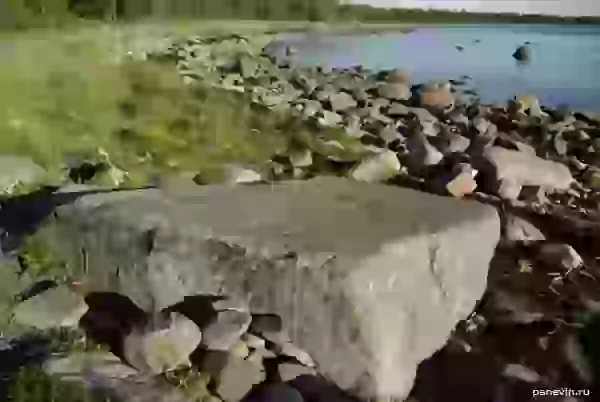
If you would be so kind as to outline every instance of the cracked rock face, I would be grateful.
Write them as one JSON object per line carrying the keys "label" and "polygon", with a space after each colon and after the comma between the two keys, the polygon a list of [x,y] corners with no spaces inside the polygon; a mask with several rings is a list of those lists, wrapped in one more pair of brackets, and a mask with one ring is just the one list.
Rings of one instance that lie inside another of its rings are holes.
{"label": "cracked rock face", "polygon": [[500,236],[500,221],[494,208],[485,205],[398,188],[343,179],[324,177],[306,181],[236,187],[214,185],[163,192],[159,190],[141,190],[81,196],[74,204],[59,207],[49,243],[60,238],[55,251],[79,268],[82,246],[87,250],[87,272],[81,272],[81,281],[93,291],[113,291],[127,296],[145,311],[157,311],[181,301],[185,296],[201,294],[225,294],[236,300],[249,301],[251,314],[278,314],[292,343],[312,357],[319,372],[343,388],[355,390],[365,396],[408,396],[418,364],[442,347],[459,320],[466,319],[485,290],[489,262]]}

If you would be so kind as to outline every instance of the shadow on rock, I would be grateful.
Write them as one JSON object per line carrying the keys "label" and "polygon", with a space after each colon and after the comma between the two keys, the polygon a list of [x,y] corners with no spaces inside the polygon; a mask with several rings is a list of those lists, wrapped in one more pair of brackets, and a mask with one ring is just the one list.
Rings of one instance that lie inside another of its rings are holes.
{"label": "shadow on rock", "polygon": [[444,348],[429,359],[421,363],[418,369],[415,383],[411,394],[420,402],[435,402],[447,400],[449,395],[466,402],[486,402],[494,400],[494,389],[499,377],[499,370],[490,356],[476,353],[453,353]]}
{"label": "shadow on rock", "polygon": [[110,192],[135,190],[139,189],[96,189],[67,192],[58,192],[58,187],[47,186],[29,194],[10,197],[0,198],[0,250],[4,256],[12,256],[19,247],[26,236],[35,232],[53,213],[56,208],[62,205],[71,204],[84,195]]}
{"label": "shadow on rock", "polygon": [[123,339],[131,331],[134,326],[141,325],[146,321],[146,313],[136,305],[127,297],[117,293],[107,292],[96,292],[86,296],[85,300],[89,308],[80,321],[80,325],[91,339],[100,344],[106,344],[115,355],[122,359],[124,358],[123,349]]}

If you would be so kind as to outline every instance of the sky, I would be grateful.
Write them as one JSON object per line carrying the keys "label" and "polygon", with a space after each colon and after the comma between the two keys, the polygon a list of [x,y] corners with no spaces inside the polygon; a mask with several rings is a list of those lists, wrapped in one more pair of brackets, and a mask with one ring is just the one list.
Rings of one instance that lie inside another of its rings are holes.
{"label": "sky", "polygon": [[464,9],[468,11],[485,12],[512,12],[539,13],[559,15],[600,15],[600,0],[349,0],[354,3],[370,4],[374,6],[391,7],[424,8],[459,9]]}

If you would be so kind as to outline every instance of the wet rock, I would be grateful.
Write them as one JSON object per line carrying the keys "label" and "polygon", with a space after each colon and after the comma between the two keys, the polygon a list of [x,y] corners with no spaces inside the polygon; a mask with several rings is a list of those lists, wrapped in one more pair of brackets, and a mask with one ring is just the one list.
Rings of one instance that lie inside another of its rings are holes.
{"label": "wet rock", "polygon": [[382,152],[366,159],[349,172],[349,177],[355,180],[370,182],[378,182],[387,180],[398,174],[401,168],[401,165],[395,152],[389,150],[385,150]]}
{"label": "wet rock", "polygon": [[[186,188],[167,193],[154,189],[83,195],[72,204],[59,206],[50,233],[61,233],[43,240],[51,246],[57,237],[56,257],[80,267],[81,247],[87,249],[87,272],[79,280],[92,291],[111,290],[127,296],[148,312],[173,305],[189,295],[225,293],[235,300],[249,300],[250,310],[278,313],[293,345],[309,354],[322,374],[344,389],[357,388],[358,394],[405,397],[410,391],[418,364],[444,345],[458,322],[468,316],[485,290],[488,266],[499,238],[500,224],[495,208],[477,202],[458,200],[396,187],[322,176],[316,179],[250,186],[211,185]],[[144,340],[160,330],[139,331],[134,340],[136,367],[149,365]],[[171,363],[183,361],[199,341],[199,330],[189,326],[191,339],[174,342],[179,352]],[[149,253],[148,228],[155,228]],[[272,289],[290,289],[275,295]],[[169,331],[159,338],[173,339]],[[157,371],[172,364],[157,364]],[[337,326],[323,326],[323,322],[335,322]]]}
{"label": "wet rock", "polygon": [[22,325],[34,327],[38,329],[44,330],[55,327],[76,327],[80,319],[86,312],[88,308],[83,298],[65,286],[59,286],[47,290],[31,298],[20,303],[14,310],[14,318],[16,322]]}
{"label": "wet rock", "polygon": [[583,264],[583,260],[581,257],[573,247],[567,244],[553,243],[548,242],[541,245],[538,251],[537,259],[544,263],[551,266],[559,266],[565,270],[570,271],[570,270],[580,268]]}
{"label": "wet rock", "polygon": [[564,191],[568,190],[573,180],[569,169],[563,164],[542,159],[534,155],[518,151],[508,150],[504,148],[495,146],[491,146],[484,151],[483,156],[492,168],[488,170],[496,182],[504,182],[511,183],[517,186],[537,186],[542,187],[548,191]]}
{"label": "wet rock", "polygon": [[526,45],[521,45],[523,46],[519,46],[513,54],[512,57],[518,61],[529,61],[531,58],[532,54],[531,49],[530,47]]}
{"label": "wet rock", "polygon": [[342,111],[352,108],[356,107],[357,103],[352,96],[346,93],[342,92],[329,96],[329,102],[333,111],[335,112]]}
{"label": "wet rock", "polygon": [[544,241],[545,237],[537,227],[525,219],[516,215],[509,213],[504,213],[504,232],[506,240],[510,242],[527,242]]}
{"label": "wet rock", "polygon": [[411,98],[411,90],[407,85],[398,83],[383,83],[378,87],[377,92],[378,96],[385,99],[394,100],[407,100]]}
{"label": "wet rock", "polygon": [[125,338],[123,346],[124,350],[124,355],[128,363],[143,373],[152,374],[160,374],[166,371],[190,364],[189,356],[200,344],[202,337],[201,331],[195,323],[181,314],[175,313],[165,314],[161,313],[154,316],[147,325],[141,328],[137,327],[129,334]]}
{"label": "wet rock", "polygon": [[43,179],[47,172],[42,168],[34,163],[30,158],[6,155],[0,155],[0,193],[8,194],[12,193],[19,184],[32,184]]}

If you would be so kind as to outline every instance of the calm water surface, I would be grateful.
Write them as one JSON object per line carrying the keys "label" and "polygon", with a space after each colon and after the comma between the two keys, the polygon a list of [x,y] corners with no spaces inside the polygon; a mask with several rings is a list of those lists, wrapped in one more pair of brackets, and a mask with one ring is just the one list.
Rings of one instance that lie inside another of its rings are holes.
{"label": "calm water surface", "polygon": [[[541,103],[555,106],[565,104],[574,108],[600,112],[600,26],[531,25],[455,25],[451,26],[422,27],[409,34],[394,33],[342,35],[309,34],[305,35],[291,34],[285,39],[296,48],[295,61],[302,65],[320,65],[327,68],[344,67],[360,64],[367,68],[375,70],[402,68],[410,72],[414,83],[432,80],[459,78],[466,74],[474,80],[472,86],[479,88],[484,102],[503,102],[515,94],[524,93],[535,93],[540,99]],[[532,42],[533,59],[526,65],[518,64],[512,57],[514,50],[526,41]],[[466,48],[461,52],[455,46],[460,44]]]}

